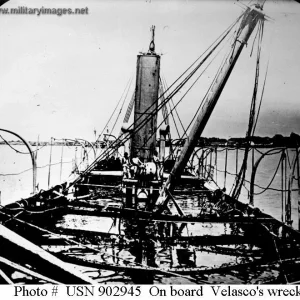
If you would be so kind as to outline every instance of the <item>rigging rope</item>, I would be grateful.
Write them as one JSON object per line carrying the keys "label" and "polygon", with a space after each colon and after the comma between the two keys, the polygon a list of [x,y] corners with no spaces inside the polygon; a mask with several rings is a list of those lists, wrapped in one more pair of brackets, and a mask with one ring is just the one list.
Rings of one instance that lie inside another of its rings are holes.
{"label": "rigging rope", "polygon": [[269,188],[272,184],[277,174],[277,172],[283,159],[284,159],[284,155],[282,154],[277,166],[273,176],[271,180],[270,181],[270,182],[262,191],[258,193],[254,193],[254,195],[258,195],[263,194],[266,190],[270,189]]}
{"label": "rigging rope", "polygon": [[234,187],[231,196],[237,200],[240,195],[243,183],[246,174],[248,157],[250,149],[250,137],[253,136],[255,128],[254,126],[255,122],[256,104],[256,100],[258,89],[258,83],[260,66],[261,44],[263,36],[263,32],[264,24],[260,19],[258,29],[259,35],[257,47],[256,69],[255,72],[255,81],[250,110],[249,120],[248,127],[246,134],[247,145],[246,145],[244,157],[240,171],[238,175],[235,180]]}
{"label": "rigging rope", "polygon": [[[194,74],[201,66],[207,59],[211,54],[220,44],[227,36],[231,30],[233,28],[243,15],[238,17],[236,21],[226,30],[224,35],[202,60],[188,76],[176,87],[174,89],[168,97],[165,102],[168,102],[186,83]],[[76,179],[74,181],[70,186],[75,184],[87,173],[93,169],[97,162],[106,156],[113,153],[114,149],[107,149],[107,151],[104,151],[86,170],[80,174],[80,176]],[[115,148],[121,145],[131,137],[128,135],[124,138],[119,138],[110,145]],[[153,113],[148,115],[144,120],[144,122],[142,122],[132,131],[134,132],[138,131],[142,126],[151,119],[153,114],[157,112],[153,111]],[[190,69],[203,55],[203,54],[175,81],[169,88],[169,89]],[[149,111],[154,104],[153,103],[145,112]],[[212,46],[211,46],[203,53],[206,53]],[[161,110],[161,105],[157,108]],[[133,124],[129,127],[133,128]]]}
{"label": "rigging rope", "polygon": [[[284,175],[285,171],[286,173],[288,172],[284,170],[285,166],[283,162],[286,156],[285,152],[285,148],[281,148],[276,152],[269,153],[267,154],[262,153],[264,152],[259,151],[259,153],[266,155],[264,156],[269,156],[276,155],[280,153],[282,154],[280,157],[278,164],[274,173],[270,181],[266,187],[261,186],[255,183],[253,183],[254,186],[259,188],[263,190],[259,192],[258,193],[254,193],[255,195],[259,195],[263,193],[268,190],[270,190],[278,192],[299,191],[300,189],[289,189],[286,187],[284,187],[285,183],[284,182]],[[281,165],[283,169],[281,173],[282,173],[281,179],[282,183],[281,185],[282,185],[281,189],[272,188],[270,187],[274,181],[275,178],[279,169],[280,165]],[[234,173],[224,170],[219,169],[215,164],[215,169],[219,172],[225,173],[225,172],[230,175],[235,177],[239,174],[238,173]],[[251,184],[251,181],[249,181],[245,177],[243,185],[246,181],[246,183]],[[244,184],[244,187],[248,190],[246,186]],[[258,151],[256,148],[252,148],[254,149]],[[232,149],[227,149],[230,150],[234,150]]]}
{"label": "rigging rope", "polygon": [[[159,97],[160,98],[162,99],[159,101],[163,102],[165,101],[164,92],[164,90],[162,80],[160,76],[159,79],[159,87],[158,91]],[[164,105],[161,110],[162,110],[162,114],[165,124],[165,125],[169,125],[169,118],[167,117],[168,109],[167,111],[167,107],[168,106]],[[162,97],[159,96],[162,95]]]}
{"label": "rigging rope", "polygon": [[[132,81],[133,77],[131,77],[130,80],[126,86],[120,99],[111,117],[102,131],[96,141],[96,143],[98,142],[108,124],[111,119],[113,115],[120,103],[120,101],[123,97],[126,90],[127,90],[126,94],[122,103],[121,107],[114,124],[111,131],[107,134],[113,137],[112,133],[118,120],[123,108],[125,102],[127,98],[128,94]],[[88,151],[87,152],[85,148],[84,150],[84,155],[85,155],[79,164],[78,165],[76,161],[75,164],[76,165],[74,170],[78,170],[80,166],[84,163],[86,157],[88,161],[88,156],[92,149],[91,149]],[[134,101],[134,99],[135,93],[134,93],[129,105],[130,107],[132,101],[133,103]],[[128,119],[130,116],[131,110],[128,112],[128,109],[126,113],[129,113],[129,114]],[[125,116],[124,120],[126,119],[126,115]],[[121,134],[120,132],[119,136]],[[110,141],[106,142],[109,143],[109,142]]]}
{"label": "rigging rope", "polygon": [[[187,90],[173,108],[173,110],[176,109],[176,108],[198,81],[205,72],[207,69],[220,53],[232,36],[230,36],[226,43],[225,43],[217,53],[208,64]],[[203,103],[207,95],[217,76],[217,74],[216,74],[214,79],[211,84],[209,89],[208,89],[199,106],[191,121],[186,129],[185,130],[182,124],[182,126],[184,130],[184,132],[180,139],[181,140],[182,140],[184,135],[188,136],[187,134],[187,130],[189,129],[197,115],[202,106]],[[157,133],[155,132],[144,142],[143,147],[144,147],[153,135]],[[158,125],[158,129],[161,126],[164,121],[164,120]],[[168,115],[172,112],[169,112],[167,116],[170,116]],[[219,68],[220,71],[221,67],[221,65]],[[176,149],[175,147],[174,152]],[[223,61],[225,59],[224,57]]]}
{"label": "rigging rope", "polygon": [[111,120],[117,109],[122,99],[132,78],[132,76],[128,81],[128,82],[118,102],[114,110],[113,111],[113,112],[107,122],[102,131],[99,135],[96,141],[96,142],[99,141],[106,128]]}
{"label": "rigging rope", "polygon": [[[218,74],[220,72],[221,66],[220,66],[208,90],[202,100],[198,108],[188,126],[185,130],[183,127],[184,131],[184,132],[180,139],[183,140],[183,136],[186,135],[187,137],[187,132],[192,124],[202,106],[203,102],[206,97]],[[182,100],[190,90],[195,84],[202,75],[206,70],[219,54],[228,42],[233,36],[236,33],[234,32],[229,38],[219,51],[214,57],[211,61],[206,67],[203,71],[194,82],[183,96],[179,101],[174,108],[178,107],[177,106]],[[225,55],[222,62],[226,59],[226,55]],[[178,144],[177,149],[179,146]],[[174,152],[176,149],[175,147]]]}
{"label": "rigging rope", "polygon": [[[171,98],[169,103],[170,109],[170,111],[171,109],[173,114],[173,111],[171,105],[172,104],[176,115],[180,123],[183,130],[184,132],[185,130],[185,129],[180,117],[176,108],[174,104],[173,98]],[[163,87],[164,85],[166,90],[167,88],[167,84],[165,78],[163,78]],[[173,115],[172,113],[174,123],[176,127],[177,128],[174,116]],[[178,136],[180,139],[180,135],[178,130],[177,129]]]}
{"label": "rigging rope", "polygon": [[[169,106],[170,113],[172,117],[175,128],[177,133],[177,137],[180,138],[180,136],[179,129],[178,129],[176,121],[174,116],[172,106],[171,108],[171,103],[175,103],[172,101],[171,100],[168,104]],[[173,106],[174,108],[174,105]]]}
{"label": "rigging rope", "polygon": [[110,132],[110,134],[112,134],[116,124],[123,109],[123,108],[125,101],[127,98],[131,85],[133,78],[132,76],[130,82],[131,83],[129,83],[127,91],[122,104],[116,119],[114,124]]}

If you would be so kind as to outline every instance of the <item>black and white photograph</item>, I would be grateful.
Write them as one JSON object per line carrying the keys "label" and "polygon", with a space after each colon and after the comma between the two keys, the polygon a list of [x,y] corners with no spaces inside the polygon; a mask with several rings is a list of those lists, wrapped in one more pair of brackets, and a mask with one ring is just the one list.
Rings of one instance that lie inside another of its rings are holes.
{"label": "black and white photograph", "polygon": [[[283,0],[11,0],[0,3],[0,283],[18,285],[100,285],[97,296],[109,296],[103,285],[119,286],[115,296],[140,296],[140,285],[283,285],[300,284],[300,49],[300,1]],[[200,288],[192,293],[180,288],[173,296],[200,296]],[[150,296],[165,296],[156,289],[150,292]],[[76,290],[69,289],[68,296],[75,296]]]}

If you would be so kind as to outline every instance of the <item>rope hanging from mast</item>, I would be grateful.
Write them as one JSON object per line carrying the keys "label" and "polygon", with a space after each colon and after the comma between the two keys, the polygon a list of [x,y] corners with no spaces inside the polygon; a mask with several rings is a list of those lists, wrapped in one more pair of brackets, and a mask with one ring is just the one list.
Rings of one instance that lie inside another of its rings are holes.
{"label": "rope hanging from mast", "polygon": [[128,85],[127,91],[122,103],[121,107],[112,128],[109,134],[111,135],[112,134],[117,122],[118,121],[123,109],[125,101],[127,98],[129,91],[133,78],[134,77],[131,77],[130,82]]}
{"label": "rope hanging from mast", "polygon": [[[196,59],[188,69],[180,75],[176,81],[170,86],[168,90],[166,90],[164,94],[168,92],[183,76],[183,75],[187,73],[187,71],[193,67],[196,63],[203,55],[205,53],[213,46],[213,47],[209,52],[198,64],[174,89],[165,100],[165,102],[158,106],[158,110],[154,111],[153,114],[158,112],[157,111],[161,109],[162,105],[165,105],[174,95],[178,93],[181,88],[185,85],[196,72],[210,56],[213,52],[222,42],[228,35],[229,33],[239,20],[242,17],[240,16],[231,26],[220,35],[216,40],[200,57]],[[145,117],[145,122],[139,124],[139,128],[135,128],[134,131],[139,129],[146,122],[151,118],[152,118],[152,114],[148,114],[150,115],[146,119]],[[147,113],[151,108],[150,106],[147,110]],[[119,141],[118,139],[118,142],[122,143],[125,141]],[[132,124],[131,127],[132,129],[134,124]],[[99,158],[103,156],[101,154]],[[217,42],[216,46],[214,44]],[[115,108],[114,112],[117,109]],[[120,102],[121,98],[119,101]]]}
{"label": "rope hanging from mast", "polygon": [[113,117],[119,106],[119,105],[121,102],[127,90],[128,89],[129,89],[131,81],[132,81],[132,78],[130,78],[127,83],[125,88],[120,98],[117,103],[117,104],[112,113],[107,122],[103,128],[96,141],[97,142],[99,141],[103,134],[109,123]]}
{"label": "rope hanging from mast", "polygon": [[[173,108],[165,117],[168,117],[173,110],[176,110],[176,108],[179,104],[186,96],[198,81],[208,68],[214,60],[219,54],[225,45],[223,45],[223,46],[211,60],[204,69],[197,77],[191,85],[179,100]],[[209,90],[208,90],[205,96],[202,100],[197,110],[187,128],[184,128],[183,124],[181,122],[181,125],[183,129],[183,133],[179,140],[184,140],[185,135],[187,139],[188,138],[188,134],[187,133],[198,113],[202,106],[204,100],[207,95]],[[156,134],[156,132],[152,132],[154,133],[144,142],[143,146],[143,148],[152,136],[154,134]],[[160,127],[164,122],[164,120],[156,127],[160,128]],[[163,108],[164,103],[161,103],[161,107]],[[173,99],[171,97],[168,101],[168,102]],[[231,35],[227,41],[227,43],[229,39],[230,41]],[[215,79],[218,76],[216,75]],[[212,83],[210,87],[211,87],[213,83]],[[159,110],[160,109],[156,110],[159,111]],[[176,149],[173,150],[176,151]],[[219,69],[220,70],[221,66]]]}
{"label": "rope hanging from mast", "polygon": [[[114,153],[115,149],[119,147],[129,140],[132,134],[133,134],[141,128],[147,122],[153,117],[153,114],[155,114],[165,105],[171,100],[173,96],[177,94],[180,90],[191,78],[210,56],[215,50],[225,39],[234,27],[240,20],[245,14],[242,14],[213,42],[211,46],[190,65],[173,83],[165,93],[172,90],[164,102],[157,106],[157,110],[153,110],[153,112],[148,114],[146,118],[141,122],[135,128],[133,123],[129,128],[133,131],[128,135],[118,138],[110,144],[111,148],[107,149],[97,157],[93,163],[84,171],[71,183],[67,189],[75,184],[80,181],[82,177],[83,177],[94,168],[101,159]],[[202,59],[194,68],[185,78],[181,80],[181,78],[202,58]],[[145,113],[149,112],[152,108],[150,105]],[[177,86],[174,85],[180,80]],[[204,56],[205,52],[207,54]]]}
{"label": "rope hanging from mast", "polygon": [[238,34],[235,45],[229,53],[221,67],[217,76],[214,80],[205,99],[189,135],[189,137],[182,149],[181,153],[174,166],[163,188],[159,198],[157,199],[156,204],[157,209],[161,211],[168,201],[168,195],[167,191],[172,191],[174,188],[176,180],[178,180],[181,173],[189,160],[194,148],[206,125],[218,100],[233,69],[243,49],[250,37],[253,31],[260,20],[265,18],[264,14],[254,9],[248,7],[242,15],[242,20],[239,27]]}
{"label": "rope hanging from mast", "polygon": [[[254,134],[258,118],[259,111],[256,114],[256,103],[258,90],[258,86],[260,67],[261,45],[263,37],[264,29],[264,21],[262,18],[259,22],[258,32],[257,55],[256,64],[255,77],[255,81],[252,98],[250,110],[248,127],[246,135],[246,139],[247,143],[246,145],[245,152],[242,164],[240,171],[235,180],[234,187],[231,196],[236,199],[238,199],[244,182],[246,173],[247,167],[248,158],[251,144],[251,138]],[[262,98],[260,99],[259,109],[261,104]],[[256,35],[254,41],[255,43]],[[251,53],[252,55],[252,50]]]}

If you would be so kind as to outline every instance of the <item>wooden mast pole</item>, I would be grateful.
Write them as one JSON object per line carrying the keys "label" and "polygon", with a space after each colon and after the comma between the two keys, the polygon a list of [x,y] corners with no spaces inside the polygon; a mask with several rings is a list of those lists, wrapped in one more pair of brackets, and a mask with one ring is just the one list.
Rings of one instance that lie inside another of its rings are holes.
{"label": "wooden mast pole", "polygon": [[[235,42],[228,56],[211,86],[203,103],[193,127],[186,141],[179,157],[170,173],[165,185],[165,189],[172,191],[174,188],[174,183],[179,177],[187,163],[196,145],[198,140],[202,133],[220,96],[237,60],[239,57],[244,47],[247,43],[254,29],[259,21],[264,19],[264,14],[257,9],[248,7],[244,13],[237,35]],[[167,198],[168,193],[160,196],[155,204],[159,205],[164,204]]]}

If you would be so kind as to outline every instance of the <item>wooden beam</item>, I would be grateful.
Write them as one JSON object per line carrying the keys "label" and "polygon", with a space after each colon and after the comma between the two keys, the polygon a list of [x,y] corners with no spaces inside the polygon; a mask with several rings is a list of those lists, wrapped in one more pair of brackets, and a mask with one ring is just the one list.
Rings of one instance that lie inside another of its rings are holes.
{"label": "wooden beam", "polygon": [[[57,281],[50,278],[44,276],[40,274],[22,266],[13,262],[2,257],[0,257],[0,263],[2,263],[10,267],[23,273],[34,277],[52,284],[61,284],[61,283]],[[11,283],[13,283],[12,281]]]}
{"label": "wooden beam", "polygon": [[68,206],[68,211],[66,212],[70,214],[81,215],[96,216],[122,218],[129,219],[134,218],[138,218],[141,220],[150,220],[164,222],[192,223],[243,223],[247,224],[258,223],[272,223],[277,221],[271,217],[251,217],[247,216],[243,217],[237,216],[214,216],[194,217],[186,216],[170,215],[156,214],[151,212],[139,211],[132,209],[119,209],[115,208],[113,212],[101,211],[97,210],[85,209],[81,209],[77,207]]}
{"label": "wooden beam", "polygon": [[0,277],[2,278],[5,283],[10,284],[14,284],[14,283],[0,268]]}
{"label": "wooden beam", "polygon": [[10,261],[15,260],[32,265],[37,270],[43,275],[51,278],[55,278],[56,280],[66,284],[95,284],[95,282],[85,275],[65,263],[46,251],[2,225],[0,225],[0,239],[1,247],[0,254]]}

